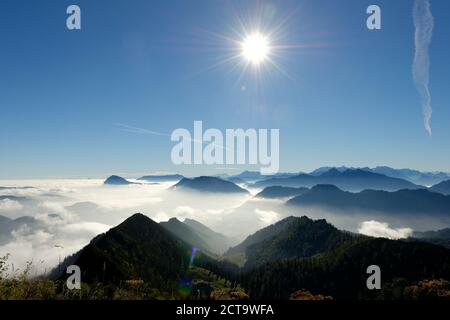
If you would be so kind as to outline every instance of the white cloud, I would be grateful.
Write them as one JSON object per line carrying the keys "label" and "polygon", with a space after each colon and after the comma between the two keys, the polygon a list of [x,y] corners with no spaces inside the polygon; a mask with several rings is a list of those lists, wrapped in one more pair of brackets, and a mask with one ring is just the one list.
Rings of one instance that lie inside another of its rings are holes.
{"label": "white cloud", "polygon": [[155,221],[159,223],[159,222],[168,221],[171,217],[166,214],[165,212],[161,211],[155,215],[151,217],[150,218]]}
{"label": "white cloud", "polygon": [[84,237],[88,237],[94,235],[94,236],[105,232],[111,228],[112,226],[107,225],[105,224],[94,222],[80,222],[78,223],[67,224],[67,225],[61,227],[61,231],[68,235],[72,234],[77,236],[84,235]]}
{"label": "white cloud", "polygon": [[51,220],[41,219],[39,226],[23,225],[12,232],[13,239],[8,243],[0,247],[0,257],[10,254],[8,261],[11,272],[14,265],[15,275],[21,274],[28,262],[32,262],[32,272],[30,276],[44,273],[51,270],[54,267],[65,257],[74,253],[90,242],[95,236],[108,230],[111,226],[99,223],[91,222],[71,222],[59,219],[59,224],[50,223]]}
{"label": "white cloud", "polygon": [[256,210],[255,208],[255,213],[257,214],[259,219],[266,225],[268,225],[272,224],[276,222],[280,219],[280,215],[277,212],[269,210],[262,210],[257,208]]}
{"label": "white cloud", "polygon": [[432,110],[431,99],[431,95],[429,87],[429,75],[430,63],[429,52],[428,52],[432,37],[434,24],[434,20],[430,8],[430,4],[429,0],[415,0],[413,11],[413,17],[415,29],[415,52],[412,72],[414,81],[421,98],[425,128],[430,135],[432,134],[431,123]]}
{"label": "white cloud", "polygon": [[56,214],[68,212],[66,211],[64,203],[53,201],[44,201],[38,204],[38,208],[42,210],[39,210],[46,213],[52,213]]}
{"label": "white cloud", "polygon": [[192,207],[188,206],[177,206],[173,211],[177,216],[182,217],[189,217],[193,215],[195,211]]}
{"label": "white cloud", "polygon": [[23,205],[21,204],[17,201],[9,199],[2,199],[4,200],[0,200],[0,213],[8,213],[12,211],[18,211],[23,209]]}
{"label": "white cloud", "polygon": [[362,234],[375,237],[379,237],[391,239],[399,239],[406,238],[412,235],[413,231],[411,228],[391,228],[389,224],[384,222],[380,222],[373,220],[365,221],[361,223],[357,231]]}
{"label": "white cloud", "polygon": [[220,214],[224,213],[225,209],[207,209],[207,213],[214,214]]}

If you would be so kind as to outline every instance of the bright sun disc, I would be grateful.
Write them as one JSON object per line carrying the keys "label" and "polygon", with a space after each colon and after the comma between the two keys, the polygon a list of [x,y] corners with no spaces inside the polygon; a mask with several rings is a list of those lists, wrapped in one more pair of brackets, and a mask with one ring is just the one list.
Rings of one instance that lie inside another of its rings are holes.
{"label": "bright sun disc", "polygon": [[250,35],[242,41],[242,55],[246,60],[254,65],[258,65],[262,63],[268,56],[270,47],[267,38],[258,32]]}

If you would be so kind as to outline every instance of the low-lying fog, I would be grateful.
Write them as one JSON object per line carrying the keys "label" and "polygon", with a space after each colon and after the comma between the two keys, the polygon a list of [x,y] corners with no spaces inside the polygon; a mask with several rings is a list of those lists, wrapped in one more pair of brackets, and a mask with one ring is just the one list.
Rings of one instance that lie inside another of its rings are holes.
{"label": "low-lying fog", "polygon": [[432,217],[387,216],[375,213],[347,212],[330,212],[319,208],[305,209],[286,207],[283,200],[270,200],[253,198],[259,190],[250,190],[251,195],[234,195],[195,193],[167,190],[174,183],[148,184],[135,184],[123,186],[108,186],[103,184],[103,180],[58,180],[0,181],[0,186],[17,187],[9,189],[0,189],[0,196],[11,196],[20,197],[10,199],[0,198],[0,216],[14,219],[25,216],[35,217],[36,222],[23,224],[8,236],[0,234],[0,258],[9,253],[10,273],[20,273],[28,261],[33,261],[33,274],[44,273],[57,265],[58,261],[82,248],[96,235],[102,233],[115,226],[134,213],[141,212],[158,222],[167,220],[172,217],[194,219],[221,233],[236,239],[236,243],[257,230],[290,215],[300,216],[305,215],[314,219],[326,219],[338,228],[369,235],[396,238],[408,237],[415,230],[441,229],[450,225],[450,221]]}

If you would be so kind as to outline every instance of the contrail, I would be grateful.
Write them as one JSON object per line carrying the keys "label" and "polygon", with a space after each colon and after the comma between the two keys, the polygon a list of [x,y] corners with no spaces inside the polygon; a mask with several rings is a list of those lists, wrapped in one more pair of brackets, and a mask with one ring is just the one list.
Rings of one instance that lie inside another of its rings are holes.
{"label": "contrail", "polygon": [[[170,134],[158,132],[150,130],[143,128],[131,126],[125,124],[119,123],[114,123],[115,126],[121,127],[123,131],[139,134],[147,134],[151,135],[162,136],[171,137],[171,135]],[[186,139],[186,140],[191,142],[196,143],[203,145],[205,143],[201,140],[191,139]],[[219,147],[220,148],[225,150],[229,150],[229,149],[222,145],[214,142],[212,144]]]}
{"label": "contrail", "polygon": [[122,128],[123,130],[123,131],[140,134],[147,134],[161,136],[165,136],[170,137],[170,135],[169,134],[157,132],[142,128],[131,126],[124,124],[118,123],[113,124],[115,125]]}
{"label": "contrail", "polygon": [[434,24],[433,16],[430,10],[430,5],[429,0],[414,0],[413,17],[415,29],[415,54],[412,68],[413,78],[417,89],[420,95],[423,112],[425,128],[430,135],[432,134],[431,123],[432,108],[431,101],[431,96],[429,88],[429,76],[430,60],[428,51],[431,41]]}

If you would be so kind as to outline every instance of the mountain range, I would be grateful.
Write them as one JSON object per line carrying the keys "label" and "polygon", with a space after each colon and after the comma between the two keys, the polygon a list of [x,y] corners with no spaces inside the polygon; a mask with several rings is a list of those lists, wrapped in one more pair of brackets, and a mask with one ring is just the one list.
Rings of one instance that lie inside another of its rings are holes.
{"label": "mountain range", "polygon": [[429,186],[439,183],[450,178],[450,174],[443,172],[424,172],[412,169],[396,169],[386,166],[379,166],[372,168],[367,167],[357,168],[341,166],[342,167],[321,167],[315,170],[310,173],[312,175],[320,175],[325,172],[333,168],[341,172],[345,171],[349,169],[354,170],[358,169],[374,173],[382,174],[390,177],[397,178],[410,181],[415,184]]}
{"label": "mountain range", "polygon": [[[231,182],[239,188],[237,184],[244,184],[254,188],[277,187],[304,188],[310,188],[318,184],[332,184],[346,191],[358,192],[366,189],[390,191],[397,191],[403,189],[425,189],[428,185],[430,190],[447,195],[450,195],[450,174],[442,172],[423,172],[411,169],[396,169],[385,166],[356,168],[344,166],[340,167],[321,167],[308,174],[302,173],[280,173],[272,175],[263,175],[255,171],[245,171],[239,174],[230,176],[225,174],[212,177],[204,176],[193,178],[186,178],[179,174],[149,175],[138,178],[139,181],[154,182],[178,182],[180,187],[195,189],[199,191],[206,191],[206,184],[212,184],[211,192],[237,192],[237,188],[233,191],[231,185],[219,187],[219,181]],[[295,194],[295,190],[272,189],[274,190],[267,190],[267,194],[262,193],[257,197],[280,197],[284,192],[287,197],[292,196],[291,192]],[[114,175],[105,180],[105,184],[118,185],[135,184],[121,177]],[[229,190],[227,191],[212,191],[217,189]],[[276,195],[279,190],[280,196]]]}
{"label": "mountain range", "polygon": [[[225,254],[225,258],[243,252],[246,259],[244,270],[248,270],[241,277],[243,285],[248,291],[251,299],[286,299],[299,288],[339,299],[392,299],[402,297],[410,300],[414,295],[409,286],[417,289],[411,282],[434,278],[448,279],[450,275],[450,250],[440,246],[416,241],[412,242],[406,241],[381,239],[352,234],[337,229],[324,220],[312,220],[306,217],[289,217],[251,235],[239,245],[231,249]],[[377,264],[382,269],[383,285],[382,290],[367,291],[366,283],[367,275],[365,271],[369,265]],[[404,290],[400,296],[398,290]]]}
{"label": "mountain range", "polygon": [[232,258],[236,254],[245,254],[245,263],[244,268],[249,270],[267,263],[292,258],[304,258],[335,249],[345,243],[354,241],[355,236],[338,230],[324,220],[318,220],[314,221],[304,216],[302,217],[288,217],[266,228],[262,229],[250,236],[237,246],[228,250],[224,256]]}
{"label": "mountain range", "polygon": [[285,178],[273,178],[257,182],[252,186],[262,188],[272,186],[299,187],[305,187],[310,188],[319,184],[331,184],[347,191],[357,192],[368,189],[378,190],[393,191],[404,189],[420,189],[425,187],[423,187],[402,179],[389,177],[385,175],[366,171],[358,169],[348,169],[342,172],[334,168],[333,168],[318,175],[306,174],[301,174],[296,176]]}
{"label": "mountain range", "polygon": [[[442,172],[426,172],[407,168],[401,169],[397,169],[386,166],[379,166],[371,168],[367,167],[348,167],[344,166],[336,167],[320,167],[305,175],[318,177],[330,171],[336,171],[343,173],[346,171],[363,171],[383,175],[391,178],[395,178],[408,181],[419,186],[432,186],[444,181],[450,180],[450,173]],[[300,176],[306,174],[299,172],[282,172],[271,175],[263,175],[257,171],[244,171],[236,175],[222,174],[216,175],[215,177],[237,183],[252,183],[265,181],[265,180],[290,178]],[[185,177],[180,174],[154,174],[152,175],[146,175],[136,179],[139,180],[151,182],[179,181]],[[21,188],[32,188],[30,187],[0,187],[0,190],[4,189]]]}
{"label": "mountain range", "polygon": [[[357,241],[346,243],[333,250],[308,258],[296,258],[276,261],[259,267],[246,274],[243,278],[243,285],[248,291],[251,299],[287,299],[300,288],[313,293],[332,297],[337,300],[371,300],[375,299],[392,300],[442,299],[449,298],[449,291],[444,290],[439,294],[431,295],[433,283],[439,283],[438,279],[450,279],[450,250],[438,245],[420,242],[410,242],[377,238],[362,238]],[[377,265],[381,269],[382,285],[381,290],[368,290],[366,284],[368,276],[366,269],[372,265]],[[428,283],[428,289],[420,289],[423,283]]]}
{"label": "mountain range", "polygon": [[286,178],[294,176],[298,174],[299,173],[286,173],[282,172],[271,175],[264,175],[257,171],[244,171],[241,173],[227,178],[230,179],[238,179],[242,181],[249,182],[253,182],[261,180],[265,180],[271,178]]}
{"label": "mountain range", "polygon": [[420,214],[450,216],[450,197],[424,189],[410,190],[401,190],[393,192],[370,190],[366,190],[356,193],[344,191],[333,185],[317,185],[307,192],[291,199],[287,201],[287,205],[299,207],[317,207],[330,209],[359,211],[363,213],[368,212],[379,212],[395,214]]}
{"label": "mountain range", "polygon": [[[201,279],[222,279],[232,287],[241,286],[252,299],[287,299],[292,293],[302,290],[325,295],[338,299],[385,299],[401,293],[401,297],[409,298],[416,293],[407,291],[415,282],[430,279],[450,279],[450,250],[442,246],[415,241],[387,240],[355,235],[337,229],[324,220],[312,220],[306,217],[289,217],[261,230],[250,236],[240,244],[228,250],[224,256],[224,260],[212,257],[189,243],[200,238],[180,239],[186,230],[180,221],[170,220],[170,224],[176,226],[176,231],[168,231],[168,224],[159,224],[141,214],[135,214],[116,227],[96,237],[84,248],[64,261],[63,265],[76,264],[81,268],[83,281],[89,283],[100,283],[114,285],[130,281],[141,281],[161,298],[186,298],[190,295],[178,295],[180,283],[199,296],[211,297],[216,284]],[[365,269],[372,264],[379,265],[382,271],[383,286],[381,290],[367,291]],[[227,261],[235,254],[243,254],[247,260],[241,269]],[[187,232],[192,236],[193,227]]]}

